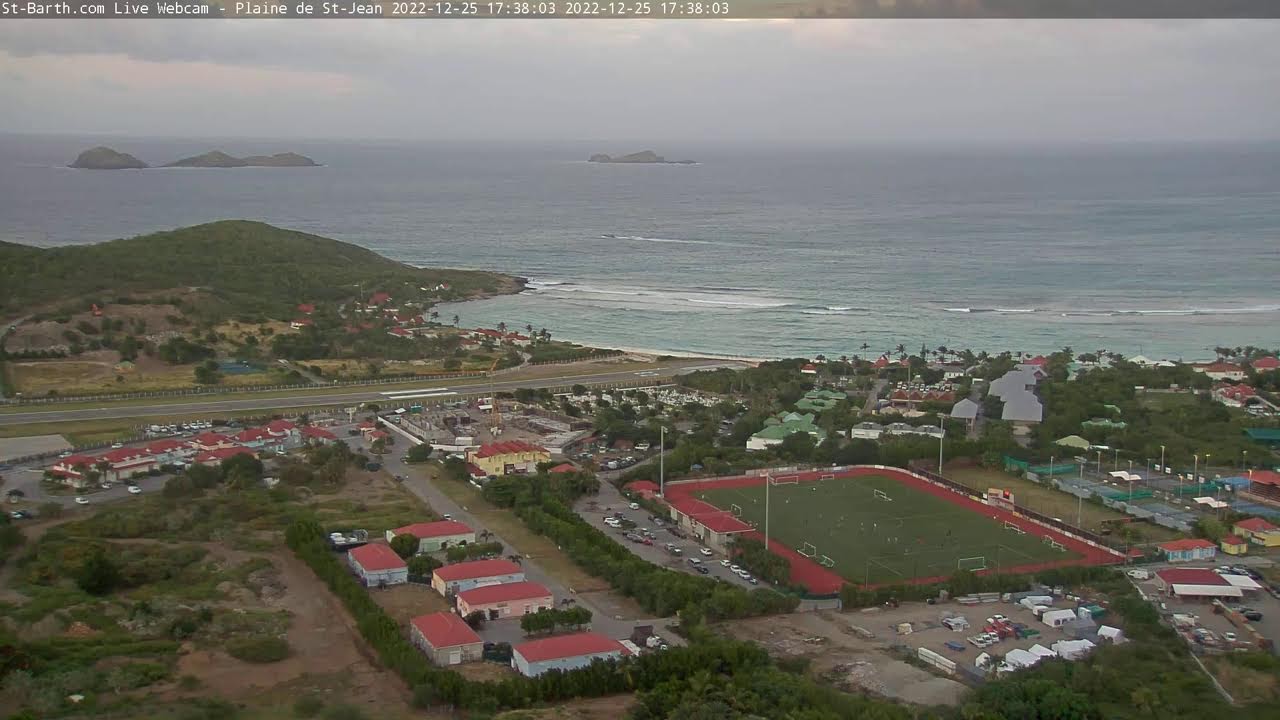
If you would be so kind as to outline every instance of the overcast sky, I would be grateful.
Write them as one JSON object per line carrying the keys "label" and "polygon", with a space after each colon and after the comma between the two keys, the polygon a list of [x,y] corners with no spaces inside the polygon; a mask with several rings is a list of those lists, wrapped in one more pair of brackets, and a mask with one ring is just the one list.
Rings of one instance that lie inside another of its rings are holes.
{"label": "overcast sky", "polygon": [[254,21],[13,21],[0,23],[0,131],[176,136],[554,140],[641,138],[657,140],[732,140],[787,143],[946,142],[1280,139],[1280,22],[1006,21]]}

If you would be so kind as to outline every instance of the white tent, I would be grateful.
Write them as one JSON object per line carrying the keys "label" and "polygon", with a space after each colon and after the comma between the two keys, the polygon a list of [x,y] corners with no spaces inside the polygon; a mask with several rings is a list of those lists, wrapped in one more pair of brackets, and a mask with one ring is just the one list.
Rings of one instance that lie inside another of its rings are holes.
{"label": "white tent", "polygon": [[1245,590],[1253,591],[1262,589],[1262,585],[1250,577],[1243,575],[1227,573],[1223,573],[1220,577],[1232,586]]}
{"label": "white tent", "polygon": [[1050,649],[1039,644],[1034,644],[1028,651],[1043,658],[1052,657],[1056,657],[1057,653]]}
{"label": "white tent", "polygon": [[1098,628],[1097,633],[1100,639],[1104,639],[1116,644],[1124,643],[1126,640],[1123,633],[1119,628],[1103,625]]}
{"label": "white tent", "polygon": [[1064,640],[1053,643],[1052,650],[1059,656],[1067,660],[1076,660],[1084,657],[1090,653],[1095,647],[1094,643],[1084,639],[1078,640]]}
{"label": "white tent", "polygon": [[1060,609],[1058,610],[1049,610],[1043,613],[1041,617],[1042,622],[1048,626],[1053,627],[1058,627],[1074,621],[1078,618],[1075,611],[1067,609]]}
{"label": "white tent", "polygon": [[1043,659],[1040,655],[1024,650],[1015,648],[1007,653],[1004,658],[1004,662],[1014,670],[1028,668],[1033,666]]}

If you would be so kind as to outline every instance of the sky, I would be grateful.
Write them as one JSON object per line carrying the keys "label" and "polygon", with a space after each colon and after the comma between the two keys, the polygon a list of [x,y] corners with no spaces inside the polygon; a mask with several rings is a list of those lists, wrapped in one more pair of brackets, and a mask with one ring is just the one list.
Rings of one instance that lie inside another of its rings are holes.
{"label": "sky", "polygon": [[997,143],[1280,140],[1280,22],[1264,21],[321,21],[313,20],[111,21],[21,21],[0,23],[0,131],[141,136],[533,141],[619,139],[838,145],[874,143]]}

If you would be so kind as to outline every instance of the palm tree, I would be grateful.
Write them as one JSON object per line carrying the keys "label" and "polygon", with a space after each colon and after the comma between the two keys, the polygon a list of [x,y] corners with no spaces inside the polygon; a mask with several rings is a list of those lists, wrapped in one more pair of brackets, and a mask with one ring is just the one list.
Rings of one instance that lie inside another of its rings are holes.
{"label": "palm tree", "polygon": [[460,319],[458,315],[455,314],[452,319],[452,324],[456,327],[458,327],[460,323]]}
{"label": "palm tree", "polygon": [[507,328],[505,322],[499,322],[496,326],[497,330],[501,333],[505,333]]}
{"label": "palm tree", "polygon": [[531,324],[527,324],[526,327],[526,331],[531,335],[533,334],[533,330],[534,330],[533,326]]}
{"label": "palm tree", "polygon": [[860,347],[861,350],[865,351],[869,349],[870,349],[870,345],[868,343],[864,342],[863,342]]}
{"label": "palm tree", "polygon": [[433,322],[438,320],[439,316],[438,312],[433,310],[430,314],[430,318]]}

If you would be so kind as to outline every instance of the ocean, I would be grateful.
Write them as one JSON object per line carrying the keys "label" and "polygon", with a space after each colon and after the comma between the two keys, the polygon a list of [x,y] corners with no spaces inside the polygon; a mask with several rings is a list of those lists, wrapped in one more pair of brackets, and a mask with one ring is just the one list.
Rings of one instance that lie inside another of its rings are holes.
{"label": "ocean", "polygon": [[[957,148],[776,149],[653,145],[669,159],[696,158],[698,165],[601,165],[584,162],[589,153],[645,150],[645,143],[547,145],[215,140],[151,140],[0,135],[0,240],[48,246],[93,242],[226,218],[250,218],[359,244],[406,263],[504,271],[530,279],[527,293],[439,308],[444,318],[459,315],[463,324],[548,328],[554,337],[611,347],[746,357],[875,355],[898,345],[1043,352],[1062,348],[1188,359],[1211,357],[1214,346],[1280,346],[1280,145],[1097,146],[1007,149]],[[63,168],[84,148],[104,143],[155,165],[215,148],[235,154],[298,151],[325,164],[323,168],[163,169],[139,171],[85,171]]]}

